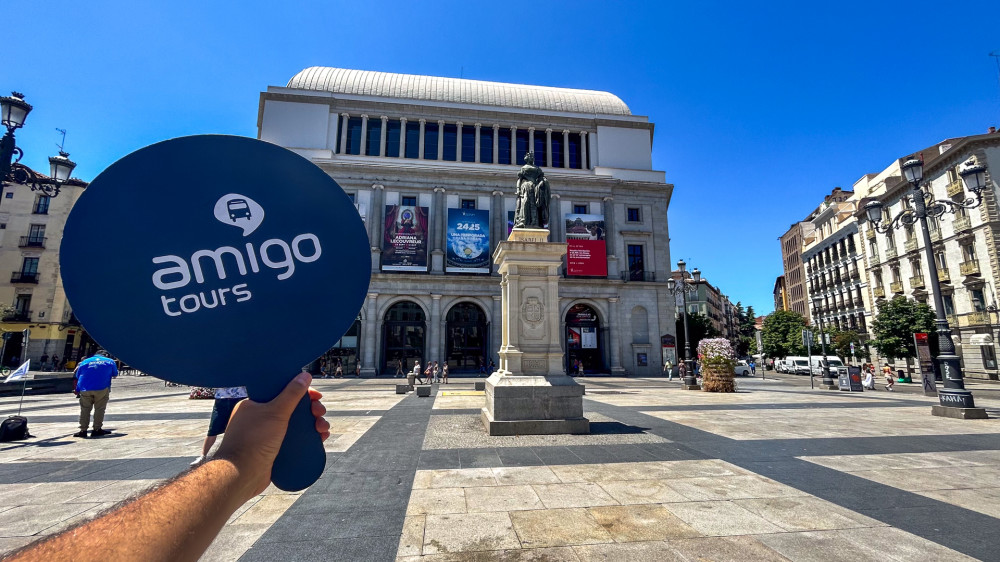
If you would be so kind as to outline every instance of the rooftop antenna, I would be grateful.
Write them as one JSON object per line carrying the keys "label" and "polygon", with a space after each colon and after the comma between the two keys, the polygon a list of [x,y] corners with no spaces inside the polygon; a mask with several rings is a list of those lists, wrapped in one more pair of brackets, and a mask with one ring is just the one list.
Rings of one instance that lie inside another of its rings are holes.
{"label": "rooftop antenna", "polygon": [[59,149],[60,153],[66,152],[64,150],[65,138],[67,131],[64,129],[56,128],[54,129],[62,134],[62,142],[60,143],[56,143],[56,144]]}

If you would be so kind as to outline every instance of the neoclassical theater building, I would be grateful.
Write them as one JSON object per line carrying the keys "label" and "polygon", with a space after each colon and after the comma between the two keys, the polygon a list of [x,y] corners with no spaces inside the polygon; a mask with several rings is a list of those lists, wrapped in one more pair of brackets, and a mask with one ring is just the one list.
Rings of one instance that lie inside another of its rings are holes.
{"label": "neoclassical theater building", "polygon": [[362,375],[394,374],[400,361],[409,370],[415,360],[447,362],[452,373],[478,373],[496,358],[500,342],[500,279],[492,262],[493,251],[511,229],[517,174],[527,152],[533,152],[551,185],[549,239],[570,244],[558,282],[567,371],[580,361],[586,373],[659,374],[665,359],[676,362],[673,298],[665,288],[671,272],[667,213],[673,186],[665,182],[665,172],[652,170],[653,123],[636,114],[618,97],[606,92],[319,67],[299,71],[284,87],[270,87],[259,96],[258,137],[306,156],[335,179],[355,203],[367,227],[371,246],[372,278],[369,293],[355,324],[324,358],[338,357],[349,374],[360,363]]}

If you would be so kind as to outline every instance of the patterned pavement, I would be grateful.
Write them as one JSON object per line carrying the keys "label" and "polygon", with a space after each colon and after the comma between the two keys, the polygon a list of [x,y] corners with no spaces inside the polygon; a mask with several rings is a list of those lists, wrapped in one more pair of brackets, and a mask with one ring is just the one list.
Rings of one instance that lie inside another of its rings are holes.
{"label": "patterned pavement", "polygon": [[[972,385],[979,404],[991,410],[990,420],[954,420],[929,416],[932,400],[915,388],[855,394],[809,389],[807,379],[769,376],[768,381],[741,379],[739,393],[726,395],[681,390],[678,382],[661,379],[586,378],[585,409],[594,429],[589,436],[488,437],[481,430],[478,413],[483,397],[472,391],[472,379],[454,378],[428,398],[394,394],[394,379],[318,380],[335,434],[327,443],[328,466],[321,480],[304,492],[291,494],[270,488],[236,512],[203,559],[208,560],[460,560],[1000,560],[995,543],[1000,523],[1000,386]],[[122,377],[115,382],[106,422],[115,434],[91,441],[72,438],[79,408],[71,395],[25,397],[25,411],[35,440],[0,445],[0,554],[79,521],[184,470],[199,452],[212,401],[187,399],[187,392],[147,377]],[[16,412],[17,399],[2,398],[0,413]]]}

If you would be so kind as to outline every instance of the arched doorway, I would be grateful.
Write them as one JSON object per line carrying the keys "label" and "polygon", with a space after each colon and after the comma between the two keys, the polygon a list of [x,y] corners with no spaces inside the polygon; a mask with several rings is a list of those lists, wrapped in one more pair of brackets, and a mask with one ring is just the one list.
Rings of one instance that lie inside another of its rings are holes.
{"label": "arched doorway", "polygon": [[599,320],[596,311],[588,305],[582,304],[576,304],[570,308],[566,315],[566,368],[568,373],[576,374],[574,367],[578,359],[582,362],[585,373],[604,372],[602,351],[603,345]]}
{"label": "arched doorway", "polygon": [[487,362],[487,355],[488,325],[484,311],[474,303],[465,302],[454,305],[448,312],[446,318],[447,325],[446,332],[446,358],[450,373],[481,373],[481,364]]}
{"label": "arched doorway", "polygon": [[402,360],[404,371],[412,370],[415,361],[424,359],[425,353],[425,334],[426,328],[424,312],[419,305],[411,301],[403,301],[393,305],[385,314],[383,325],[382,354],[380,372],[384,374],[395,374],[397,360]]}

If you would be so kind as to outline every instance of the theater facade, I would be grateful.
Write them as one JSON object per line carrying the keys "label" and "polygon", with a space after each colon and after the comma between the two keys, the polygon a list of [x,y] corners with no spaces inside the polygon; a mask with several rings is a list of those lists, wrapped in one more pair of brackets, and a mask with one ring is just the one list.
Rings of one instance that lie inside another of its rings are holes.
{"label": "theater facade", "polygon": [[492,261],[493,251],[512,229],[517,174],[527,152],[533,152],[551,185],[549,239],[569,244],[559,283],[567,372],[580,360],[586,373],[649,375],[661,372],[664,359],[676,364],[674,303],[665,286],[671,272],[667,212],[673,188],[662,171],[652,170],[653,124],[607,92],[320,67],[310,67],[294,75],[284,87],[269,87],[259,96],[258,137],[304,155],[334,178],[353,200],[368,230],[372,260],[372,280],[366,301],[354,325],[321,361],[331,366],[339,359],[346,373],[389,375],[429,361],[447,362],[451,373],[479,373],[496,361],[500,338],[500,278]]}

